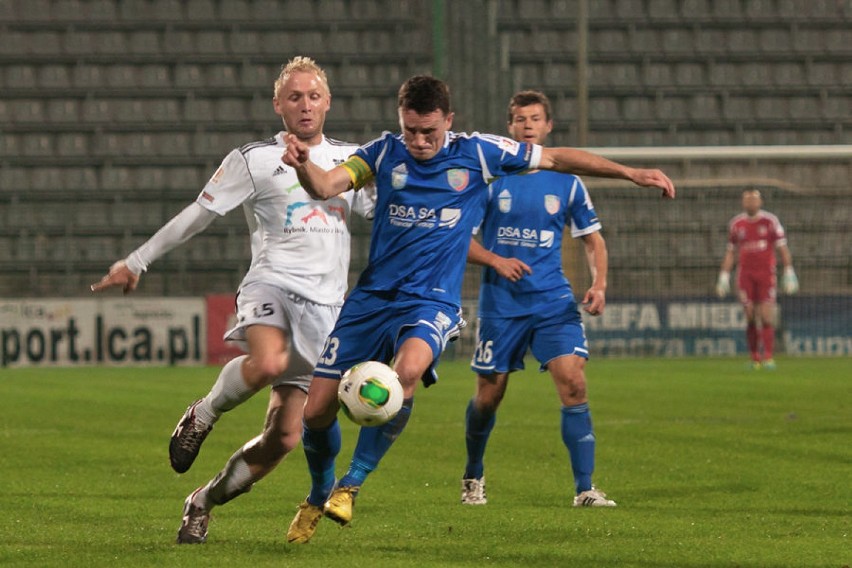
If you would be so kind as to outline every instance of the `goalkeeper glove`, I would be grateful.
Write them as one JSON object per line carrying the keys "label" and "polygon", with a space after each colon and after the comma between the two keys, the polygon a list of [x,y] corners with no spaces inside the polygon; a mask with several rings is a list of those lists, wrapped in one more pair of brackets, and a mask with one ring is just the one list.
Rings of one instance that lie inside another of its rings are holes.
{"label": "goalkeeper glove", "polygon": [[794,294],[798,291],[799,287],[798,279],[792,266],[787,266],[784,270],[782,284],[784,293],[790,295]]}
{"label": "goalkeeper glove", "polygon": [[730,273],[727,271],[720,271],[716,285],[716,292],[718,297],[722,298],[726,296],[730,291]]}

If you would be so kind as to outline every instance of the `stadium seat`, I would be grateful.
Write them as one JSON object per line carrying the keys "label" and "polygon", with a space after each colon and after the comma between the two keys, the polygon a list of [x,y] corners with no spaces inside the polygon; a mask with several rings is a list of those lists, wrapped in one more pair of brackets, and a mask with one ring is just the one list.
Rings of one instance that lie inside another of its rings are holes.
{"label": "stadium seat", "polygon": [[589,118],[593,121],[617,121],[621,119],[618,101],[615,97],[598,97],[589,100]]}
{"label": "stadium seat", "polygon": [[218,99],[215,104],[215,114],[211,117],[218,122],[234,122],[243,124],[249,121],[247,109],[247,103],[245,99],[232,97]]}
{"label": "stadium seat", "polygon": [[180,29],[168,29],[164,32],[162,41],[163,47],[163,52],[175,57],[179,58],[179,61],[183,61],[186,56],[193,56],[197,54],[196,43],[196,32],[190,30]]}
{"label": "stadium seat", "polygon": [[79,63],[74,66],[72,74],[73,86],[79,89],[98,89],[104,87],[106,82],[105,75],[105,69],[103,66],[92,64]]}
{"label": "stadium seat", "polygon": [[209,87],[218,88],[235,88],[240,86],[240,72],[238,66],[230,64],[212,64],[206,70],[206,82]]}
{"label": "stadium seat", "polygon": [[227,53],[227,44],[225,36],[225,32],[217,30],[201,30],[196,32],[195,47],[199,54],[212,55],[223,55]]}
{"label": "stadium seat", "polygon": [[62,52],[75,55],[86,55],[95,53],[96,49],[94,44],[95,42],[92,32],[80,30],[72,28],[63,34],[62,43]]}
{"label": "stadium seat", "polygon": [[134,176],[130,168],[126,166],[121,166],[107,165],[100,169],[99,182],[99,186],[103,192],[110,192],[115,191],[130,190],[134,189]]}
{"label": "stadium seat", "polygon": [[118,2],[114,0],[91,0],[86,2],[87,9],[83,12],[88,20],[108,22],[114,22],[118,18],[117,9]]}
{"label": "stadium seat", "polygon": [[[279,66],[245,62],[240,67],[240,83],[245,89],[253,91],[260,90],[267,92],[271,99],[274,80],[279,76]],[[326,66],[327,73],[329,73],[329,80],[332,85],[336,84],[330,71],[328,66]]]}
{"label": "stadium seat", "polygon": [[648,16],[653,20],[672,20],[680,17],[678,2],[671,0],[649,0],[648,5]]}
{"label": "stadium seat", "polygon": [[686,98],[674,96],[665,96],[657,100],[657,107],[656,114],[658,119],[665,120],[676,120],[685,119],[688,115],[688,104]]}
{"label": "stadium seat", "polygon": [[[543,80],[544,85],[548,87],[570,87],[576,83],[576,72],[573,65],[560,63],[553,63],[544,67]],[[593,71],[590,75],[593,75]]]}
{"label": "stadium seat", "polygon": [[806,83],[805,76],[804,64],[799,62],[780,62],[772,65],[772,74],[774,78],[773,83],[780,87],[786,87],[797,88]]}
{"label": "stadium seat", "polygon": [[131,32],[128,39],[129,47],[129,53],[141,55],[152,55],[161,53],[160,40],[158,32],[150,30]]}
{"label": "stadium seat", "polygon": [[37,76],[35,69],[29,65],[16,65],[9,65],[5,70],[5,83],[7,88],[17,88],[21,89],[30,88],[35,88],[37,84],[36,76]]}
{"label": "stadium seat", "polygon": [[217,20],[219,16],[217,8],[218,3],[213,0],[188,0],[186,3],[186,14],[188,20],[194,20],[213,21]]}
{"label": "stadium seat", "polygon": [[89,166],[82,166],[80,167],[69,167],[63,168],[62,175],[62,189],[74,192],[93,192],[99,190],[97,171],[95,167]]}
{"label": "stadium seat", "polygon": [[54,136],[51,134],[26,133],[21,136],[21,151],[24,156],[35,157],[54,156]]}
{"label": "stadium seat", "polygon": [[681,55],[686,55],[694,53],[696,41],[693,37],[692,30],[688,28],[682,28],[678,28],[666,29],[661,32],[661,46],[663,51],[670,54]]}
{"label": "stadium seat", "polygon": [[209,122],[214,115],[214,107],[212,99],[203,98],[189,97],[183,103],[184,114],[183,115],[183,120],[193,123],[195,122],[204,123]]}
{"label": "stadium seat", "polygon": [[674,70],[675,76],[675,85],[682,87],[695,87],[706,84],[705,69],[703,65],[699,63],[685,63],[677,63]]}
{"label": "stadium seat", "polygon": [[771,66],[765,63],[747,63],[741,67],[743,85],[757,87],[771,85],[773,80]]}
{"label": "stadium seat", "polygon": [[669,64],[661,62],[647,62],[642,67],[642,80],[644,85],[652,89],[671,86],[675,84],[673,79],[672,68]]}
{"label": "stadium seat", "polygon": [[56,148],[57,157],[84,157],[89,155],[89,150],[88,135],[77,133],[60,133],[57,135]]}
{"label": "stadium seat", "polygon": [[834,63],[817,61],[812,61],[807,66],[807,72],[808,84],[816,86],[833,86],[839,84],[836,65]]}
{"label": "stadium seat", "polygon": [[[590,31],[589,53],[616,53],[620,54],[629,52],[627,34],[626,30],[609,28],[597,31],[593,30]],[[655,46],[658,44],[653,30],[637,30],[633,38],[645,38],[641,47],[636,46],[639,51],[653,51]],[[650,38],[655,37],[654,46],[650,46]]]}
{"label": "stadium seat", "polygon": [[171,87],[171,78],[169,69],[166,65],[160,64],[146,64],[139,67],[138,71],[139,83],[141,87],[151,89],[166,89]]}
{"label": "stadium seat", "polygon": [[93,44],[99,54],[115,57],[116,54],[124,54],[129,52],[126,35],[123,32],[114,30],[105,31],[93,37]]}
{"label": "stadium seat", "polygon": [[260,37],[254,30],[246,30],[232,29],[228,35],[228,43],[229,51],[235,54],[244,55],[250,55],[260,52]]}
{"label": "stadium seat", "polygon": [[62,47],[62,41],[58,32],[50,31],[37,31],[26,35],[24,41],[24,49],[36,55],[53,55],[57,53],[61,53]]}
{"label": "stadium seat", "polygon": [[206,86],[205,76],[201,66],[194,64],[180,63],[174,67],[174,76],[175,86],[178,88],[198,89]]}
{"label": "stadium seat", "polygon": [[138,86],[137,70],[135,66],[126,64],[117,64],[106,67],[106,85],[115,88],[134,88]]}
{"label": "stadium seat", "polygon": [[698,94],[692,96],[689,102],[689,114],[692,119],[703,121],[711,121],[717,119],[720,114],[720,102],[718,97],[713,95]]}
{"label": "stadium seat", "polygon": [[25,124],[36,123],[43,123],[46,119],[45,107],[46,101],[42,99],[12,99],[9,105],[10,122]]}
{"label": "stadium seat", "polygon": [[720,20],[738,21],[742,17],[740,0],[714,0],[710,3],[712,8],[712,15],[715,19]]}
{"label": "stadium seat", "polygon": [[150,15],[152,19],[165,22],[176,22],[183,21],[186,17],[183,11],[184,2],[180,0],[154,0],[151,7]]}
{"label": "stadium seat", "polygon": [[248,19],[251,13],[251,3],[247,0],[228,0],[225,2],[221,2],[219,8],[219,17],[224,21],[239,21]]}
{"label": "stadium seat", "polygon": [[185,132],[169,132],[167,133],[159,133],[152,135],[155,154],[162,157],[169,158],[184,156],[191,156],[193,141],[193,133]]}
{"label": "stadium seat", "polygon": [[79,124],[80,120],[80,101],[77,99],[52,99],[47,102],[47,119],[53,123]]}

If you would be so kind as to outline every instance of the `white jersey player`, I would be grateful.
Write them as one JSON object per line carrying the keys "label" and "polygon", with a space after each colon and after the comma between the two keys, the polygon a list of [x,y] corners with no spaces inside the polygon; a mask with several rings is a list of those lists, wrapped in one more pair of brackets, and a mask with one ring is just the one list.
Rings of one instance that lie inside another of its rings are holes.
{"label": "white jersey player", "polygon": [[[188,471],[213,425],[223,413],[237,406],[266,385],[273,384],[264,431],[234,453],[220,473],[186,498],[177,543],[205,543],[210,510],[249,490],[253,484],[272,470],[300,441],[302,412],[314,365],[337,318],[347,286],[350,245],[349,219],[352,212],[371,217],[376,197],[371,189],[345,193],[335,200],[319,201],[307,196],[292,168],[281,163],[285,147],[283,132],[268,140],[250,143],[229,153],[196,200],[123,261],[117,262],[100,282],[92,286],[93,291],[122,285],[126,293],[135,289],[141,273],[151,262],[206,228],[214,219],[242,205],[251,232],[252,262],[237,295],[237,325],[226,334],[226,339],[240,341],[248,353],[232,360],[223,367],[209,394],[188,407],[172,435],[169,450],[171,466],[179,473]],[[326,138],[322,131],[326,113],[330,107],[330,94],[324,71],[310,58],[296,57],[284,67],[275,85],[274,107],[290,133],[311,146],[313,162],[327,170],[347,159],[358,146]]]}

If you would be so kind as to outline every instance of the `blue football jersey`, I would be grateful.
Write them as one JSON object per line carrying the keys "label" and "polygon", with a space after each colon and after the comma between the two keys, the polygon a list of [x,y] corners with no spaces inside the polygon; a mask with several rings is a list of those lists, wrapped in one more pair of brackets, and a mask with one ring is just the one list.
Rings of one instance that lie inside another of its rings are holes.
{"label": "blue football jersey", "polygon": [[482,222],[490,182],[499,177],[535,168],[541,158],[541,147],[493,135],[448,132],[443,147],[433,158],[423,161],[415,160],[406,149],[401,135],[386,132],[381,137],[366,144],[357,150],[355,155],[364,161],[373,173],[377,191],[377,198],[368,265],[360,277],[357,286],[368,291],[400,291],[416,296],[460,306],[461,287],[472,230]]}
{"label": "blue football jersey", "polygon": [[479,312],[482,317],[494,316],[511,317],[535,313],[559,300],[573,301],[573,291],[563,271],[561,250],[563,233],[567,224],[575,238],[598,231],[601,227],[588,192],[581,180],[577,176],[549,171],[539,171],[531,173],[502,178],[494,182],[489,188],[487,208],[482,228],[482,245],[499,256],[519,258],[533,270],[516,283],[500,276],[492,268],[484,267],[480,293]]}

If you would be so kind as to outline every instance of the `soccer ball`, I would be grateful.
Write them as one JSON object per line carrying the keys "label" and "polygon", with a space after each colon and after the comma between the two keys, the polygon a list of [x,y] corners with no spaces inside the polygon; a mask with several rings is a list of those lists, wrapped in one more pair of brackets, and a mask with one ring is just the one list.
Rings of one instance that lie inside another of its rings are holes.
{"label": "soccer ball", "polygon": [[344,373],[338,388],[338,398],[344,412],[349,419],[362,426],[379,426],[393,419],[401,409],[403,400],[403,390],[396,372],[385,364],[375,361],[368,361],[356,365]]}

